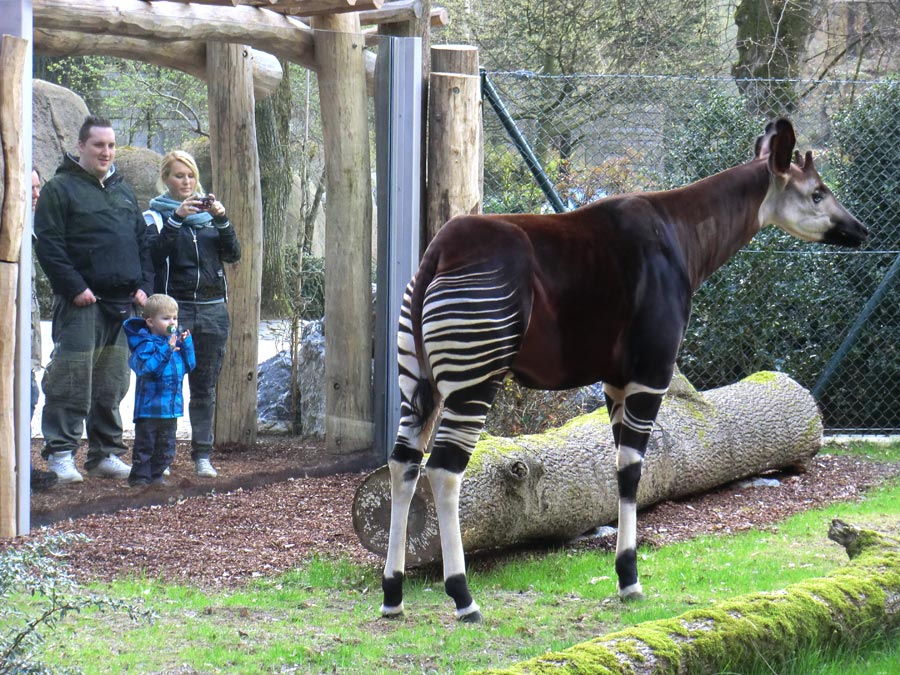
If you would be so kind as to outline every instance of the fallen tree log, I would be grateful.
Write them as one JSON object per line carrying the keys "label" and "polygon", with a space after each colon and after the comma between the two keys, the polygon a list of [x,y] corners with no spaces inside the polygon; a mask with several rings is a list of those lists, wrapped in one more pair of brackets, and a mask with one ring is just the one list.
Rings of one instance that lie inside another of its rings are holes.
{"label": "fallen tree log", "polygon": [[839,520],[833,520],[827,537],[845,547],[852,562],[827,576],[794,584],[780,591],[745,595],[706,609],[693,610],[672,619],[645,622],[608,635],[502,669],[480,671],[469,675],[535,675],[564,673],[571,675],[660,675],[672,673],[742,672],[763,665],[776,669],[804,650],[819,651],[869,643],[873,640],[895,634],[900,627],[900,539],[870,530],[860,530]]}
{"label": "fallen tree log", "polygon": [[[566,541],[617,518],[616,455],[606,409],[575,418],[559,428],[544,433],[513,438],[487,437],[478,442],[462,482],[459,514],[465,551],[509,546],[532,541]],[[803,467],[821,448],[822,424],[816,403],[808,392],[784,373],[758,373],[732,385],[700,394],[678,373],[661,407],[648,449],[638,495],[639,507],[699,492],[769,470],[791,466]],[[383,556],[387,550],[390,516],[390,478],[386,465],[369,475],[356,491],[353,507],[353,523],[359,539],[366,548]],[[436,513],[427,480],[420,480],[409,513],[407,564],[415,565],[437,560],[441,553]]]}

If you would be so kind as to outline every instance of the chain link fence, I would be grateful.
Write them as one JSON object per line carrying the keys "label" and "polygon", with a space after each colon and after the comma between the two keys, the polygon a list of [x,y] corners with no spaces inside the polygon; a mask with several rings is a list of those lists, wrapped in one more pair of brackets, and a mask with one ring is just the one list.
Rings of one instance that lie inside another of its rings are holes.
{"label": "chain link fence", "polygon": [[[774,228],[765,228],[747,247],[708,280],[695,296],[693,315],[678,363],[682,371],[699,390],[723,386],[762,369],[784,371],[816,394],[828,432],[882,433],[900,430],[900,304],[898,300],[900,252],[900,81],[772,81],[650,76],[541,76],[523,72],[497,72],[485,74],[567,210],[607,195],[638,190],[666,189],[687,183],[751,159],[754,142],[768,120],[783,114],[793,119],[800,150],[813,149],[817,169],[839,198],[870,230],[870,241],[859,251],[799,242]],[[542,191],[502,123],[485,102],[485,212],[552,212],[553,197]]]}

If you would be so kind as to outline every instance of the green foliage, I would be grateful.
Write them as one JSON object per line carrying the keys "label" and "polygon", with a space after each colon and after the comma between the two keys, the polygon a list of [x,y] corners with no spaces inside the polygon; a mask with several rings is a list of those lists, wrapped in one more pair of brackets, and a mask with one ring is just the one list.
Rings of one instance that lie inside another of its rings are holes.
{"label": "green foliage", "polygon": [[[325,262],[324,258],[305,255],[302,260],[302,267],[299,272],[301,289],[300,297],[294,300],[294,314],[303,319],[321,319],[325,312]],[[289,270],[297,270],[297,263],[298,258],[295,253],[292,264],[287,265]],[[293,282],[296,288],[296,272]]]}
{"label": "green foliage", "polygon": [[81,673],[79,669],[64,667],[51,667],[42,662],[39,655],[47,633],[54,630],[71,615],[89,608],[126,612],[133,620],[140,616],[149,617],[148,613],[139,611],[129,602],[94,594],[85,594],[65,567],[64,547],[85,539],[84,535],[58,534],[38,538],[0,552],[0,675],[59,675]]}
{"label": "green foliage", "polygon": [[715,5],[629,0],[615,3],[585,2],[578,0],[509,0],[505,2],[473,3],[462,0],[449,0],[445,5],[454,21],[440,32],[439,37],[450,42],[463,42],[479,46],[482,62],[492,69],[524,69],[553,74],[613,72],[672,72],[677,69],[694,73],[716,67],[724,62],[724,55],[717,47],[726,17]]}
{"label": "green foliage", "polygon": [[698,98],[682,99],[669,109],[666,122],[663,186],[670,188],[688,184],[751,159],[755,139],[766,125],[764,120],[747,115],[744,101],[739,97],[728,95],[715,88],[699,92]]}
{"label": "green foliage", "polygon": [[120,131],[118,145],[135,145],[139,140],[147,147],[154,147],[154,141],[159,138],[167,149],[181,146],[195,135],[206,135],[208,123],[206,83],[181,71],[129,60],[110,57],[89,56],[46,59],[45,73],[56,82],[68,87],[84,98],[92,114],[101,115],[112,119]]}
{"label": "green foliage", "polygon": [[900,79],[892,79],[874,85],[858,98],[854,104],[836,116],[834,126],[835,141],[842,161],[837,164],[836,178],[844,204],[863,222],[878,224],[872,228],[872,247],[897,249],[900,245],[900,126],[896,123],[900,117]]}
{"label": "green foliage", "polygon": [[494,185],[503,186],[502,190],[486,193],[484,200],[484,213],[534,213],[549,210],[544,194],[534,180],[520,155],[512,147],[501,145],[485,146],[485,185]]}

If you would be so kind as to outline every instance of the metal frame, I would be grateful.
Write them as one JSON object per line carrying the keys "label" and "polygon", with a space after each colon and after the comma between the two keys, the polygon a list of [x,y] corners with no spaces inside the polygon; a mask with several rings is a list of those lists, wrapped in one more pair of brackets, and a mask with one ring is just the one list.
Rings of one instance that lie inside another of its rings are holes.
{"label": "metal frame", "polygon": [[397,330],[403,292],[418,267],[420,246],[422,119],[422,38],[385,37],[380,42],[376,68],[377,88],[376,102],[377,238],[374,399],[375,430],[374,451],[376,456],[387,458],[392,449],[400,418],[400,400],[397,359]]}

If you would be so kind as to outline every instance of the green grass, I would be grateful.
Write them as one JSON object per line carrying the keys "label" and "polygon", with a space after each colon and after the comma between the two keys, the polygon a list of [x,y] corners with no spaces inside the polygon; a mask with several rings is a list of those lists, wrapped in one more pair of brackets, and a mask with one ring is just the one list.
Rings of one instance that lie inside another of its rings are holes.
{"label": "green grass", "polygon": [[[800,514],[774,527],[727,536],[706,536],[660,549],[639,551],[646,601],[625,605],[616,600],[612,554],[559,550],[512,553],[500,563],[472,556],[469,583],[486,616],[484,624],[473,626],[456,623],[437,567],[411,572],[405,588],[406,617],[392,622],[380,619],[380,569],[358,566],[344,560],[310,559],[289,574],[263,580],[239,591],[209,592],[150,579],[131,579],[91,587],[91,591],[141,604],[155,614],[153,622],[133,623],[121,615],[91,611],[67,618],[48,638],[44,655],[50,664],[80,667],[87,675],[172,673],[197,674],[339,673],[345,675],[465,673],[472,669],[499,667],[633,624],[668,617],[744,593],[778,589],[803,579],[824,575],[847,562],[845,551],[825,538],[832,517],[869,527],[896,531],[900,522],[900,485],[871,490],[863,500]],[[900,649],[895,641],[837,654],[800,654],[788,670],[766,669],[741,675],[838,675],[900,672]],[[900,462],[900,446],[855,445],[832,450],[874,460]]]}

